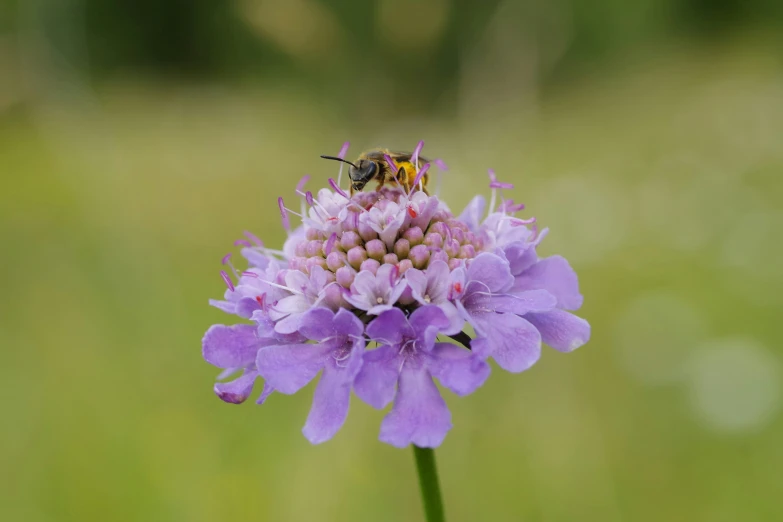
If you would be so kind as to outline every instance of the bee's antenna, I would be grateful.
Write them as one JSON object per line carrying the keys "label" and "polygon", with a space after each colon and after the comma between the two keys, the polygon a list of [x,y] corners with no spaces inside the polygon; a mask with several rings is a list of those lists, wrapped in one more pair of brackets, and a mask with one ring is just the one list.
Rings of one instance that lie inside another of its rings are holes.
{"label": "bee's antenna", "polygon": [[353,163],[344,159],[338,157],[323,155],[319,156],[324,159],[334,160],[342,162],[350,165],[356,169],[358,169],[358,167]]}

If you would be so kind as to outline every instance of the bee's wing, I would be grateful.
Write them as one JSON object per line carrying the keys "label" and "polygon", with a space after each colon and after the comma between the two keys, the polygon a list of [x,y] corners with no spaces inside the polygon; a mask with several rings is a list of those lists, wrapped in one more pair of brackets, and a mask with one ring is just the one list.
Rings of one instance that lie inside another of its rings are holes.
{"label": "bee's wing", "polygon": [[[391,151],[384,149],[374,149],[363,154],[363,157],[375,161],[383,161],[385,155],[388,155],[397,162],[409,162],[412,158],[412,152],[407,152]],[[421,164],[430,162],[429,160],[423,157],[419,156],[419,163]]]}

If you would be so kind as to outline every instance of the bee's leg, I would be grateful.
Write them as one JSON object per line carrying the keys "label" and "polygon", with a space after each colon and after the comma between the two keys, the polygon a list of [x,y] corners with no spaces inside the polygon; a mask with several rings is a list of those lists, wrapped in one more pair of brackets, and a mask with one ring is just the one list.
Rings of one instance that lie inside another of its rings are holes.
{"label": "bee's leg", "polygon": [[410,190],[408,178],[407,171],[404,166],[399,168],[396,177],[397,181],[402,188],[407,192],[411,191]]}
{"label": "bee's leg", "polygon": [[426,173],[422,178],[419,185],[416,187],[414,187],[414,190],[418,188],[420,188],[426,195],[430,195],[427,189],[427,183],[429,179],[428,175]]}
{"label": "bee's leg", "polygon": [[376,188],[376,192],[380,192],[382,189],[384,185],[386,180],[385,177],[382,177],[378,178],[378,184]]}

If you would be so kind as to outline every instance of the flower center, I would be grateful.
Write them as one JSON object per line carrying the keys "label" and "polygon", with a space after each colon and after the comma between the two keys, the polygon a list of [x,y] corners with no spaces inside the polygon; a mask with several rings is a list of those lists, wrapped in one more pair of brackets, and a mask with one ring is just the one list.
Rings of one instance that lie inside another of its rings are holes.
{"label": "flower center", "polygon": [[407,339],[403,344],[400,351],[400,354],[406,357],[414,356],[417,352],[415,344],[416,344],[416,339]]}
{"label": "flower center", "polygon": [[426,303],[431,303],[431,298],[429,294],[428,294],[423,297],[423,298]]}
{"label": "flower center", "polygon": [[[288,268],[309,274],[316,265],[327,271],[331,282],[341,268],[347,265],[355,271],[386,264],[397,265],[401,273],[411,268],[425,271],[432,262],[446,262],[452,271],[484,251],[484,239],[444,208],[436,204],[435,195],[418,203],[407,201],[405,192],[398,189],[386,189],[381,192],[357,193],[353,198],[331,202],[326,206],[311,196],[305,200],[319,213],[320,219],[305,221],[303,238],[297,237],[289,246],[293,251]],[[345,273],[341,286],[349,288],[352,281]]]}
{"label": "flower center", "polygon": [[350,344],[344,344],[339,348],[332,352],[332,356],[335,361],[336,366],[343,368],[347,365],[347,361],[351,354]]}
{"label": "flower center", "polygon": [[376,299],[376,303],[380,305],[380,304],[384,304],[384,302],[385,302],[383,297],[379,297]]}

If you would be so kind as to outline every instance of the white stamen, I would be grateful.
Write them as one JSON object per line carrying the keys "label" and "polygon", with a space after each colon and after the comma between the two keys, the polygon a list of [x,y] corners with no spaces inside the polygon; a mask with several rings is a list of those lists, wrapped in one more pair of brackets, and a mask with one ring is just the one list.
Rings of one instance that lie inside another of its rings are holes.
{"label": "white stamen", "polygon": [[268,285],[288,291],[294,294],[300,295],[304,295],[304,292],[293,289],[286,286],[275,283],[269,281],[265,281]]}
{"label": "white stamen", "polygon": [[463,292],[467,292],[467,288],[473,283],[479,284],[485,287],[487,291],[486,293],[481,293],[481,295],[488,295],[492,296],[493,294],[487,284],[481,281],[475,280],[470,280],[472,281],[468,281],[464,288]]}

